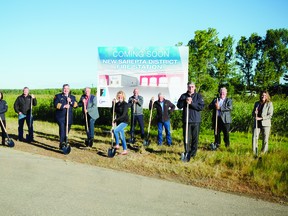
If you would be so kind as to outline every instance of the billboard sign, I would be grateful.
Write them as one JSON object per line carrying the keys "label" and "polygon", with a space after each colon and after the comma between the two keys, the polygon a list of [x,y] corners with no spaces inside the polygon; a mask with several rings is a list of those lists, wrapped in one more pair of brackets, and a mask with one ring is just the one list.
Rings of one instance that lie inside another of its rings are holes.
{"label": "billboard sign", "polygon": [[117,92],[122,89],[125,92],[127,101],[129,97],[133,95],[133,90],[138,87],[139,91],[139,95],[143,96],[144,100],[144,108],[148,107],[150,99],[153,95],[157,100],[157,95],[161,92],[165,98],[176,104],[180,95],[187,90],[186,85],[188,78],[188,47],[167,46],[163,47],[153,47],[98,47],[97,60],[98,73],[97,96],[99,107],[111,107],[112,101],[116,96]]}

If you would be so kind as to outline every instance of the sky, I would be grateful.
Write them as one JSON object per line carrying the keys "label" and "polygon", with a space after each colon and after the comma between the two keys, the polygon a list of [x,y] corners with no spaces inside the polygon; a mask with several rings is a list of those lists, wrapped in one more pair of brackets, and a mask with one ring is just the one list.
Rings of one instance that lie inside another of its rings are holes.
{"label": "sky", "polygon": [[132,1],[128,0],[111,0],[107,1],[87,0],[0,0],[0,89],[23,89],[26,85],[31,89],[61,88],[64,83],[69,83],[71,88],[83,88],[87,86],[93,87],[97,86],[97,64],[96,59],[97,47],[109,46],[127,46],[131,47],[160,46],[173,46],[181,41],[185,45],[193,38],[195,31],[215,28],[220,39],[229,35],[233,36],[235,43],[243,36],[249,37],[253,32],[264,37],[268,29],[288,28],[288,0],[282,0],[179,0],[175,1],[159,0]]}

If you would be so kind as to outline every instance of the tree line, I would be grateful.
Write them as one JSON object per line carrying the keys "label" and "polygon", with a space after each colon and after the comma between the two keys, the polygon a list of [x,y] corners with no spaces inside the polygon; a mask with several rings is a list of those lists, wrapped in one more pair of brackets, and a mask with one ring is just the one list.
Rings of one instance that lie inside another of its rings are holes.
{"label": "tree line", "polygon": [[[217,30],[211,27],[207,30],[197,30],[193,39],[190,40],[187,45],[189,48],[189,68],[188,75],[190,80],[194,80],[198,86],[198,90],[207,92],[217,89],[221,86],[226,86],[229,92],[238,94],[258,92],[265,89],[275,93],[283,93],[288,94],[287,88],[288,76],[287,70],[288,64],[288,29],[268,29],[265,36],[260,36],[256,33],[252,33],[249,37],[242,36],[236,45],[233,37],[229,35],[221,40],[218,36]],[[175,46],[180,46],[184,44],[180,42]],[[281,84],[282,77],[286,85]]]}

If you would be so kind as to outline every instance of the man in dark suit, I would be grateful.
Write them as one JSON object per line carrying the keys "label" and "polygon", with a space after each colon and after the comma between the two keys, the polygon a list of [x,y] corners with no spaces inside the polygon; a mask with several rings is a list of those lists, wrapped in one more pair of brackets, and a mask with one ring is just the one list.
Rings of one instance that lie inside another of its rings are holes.
{"label": "man in dark suit", "polygon": [[[63,85],[62,93],[55,95],[54,100],[54,106],[56,109],[55,115],[56,117],[56,121],[59,127],[60,144],[59,147],[61,150],[66,137],[66,125],[68,119],[68,129],[67,135],[69,133],[71,126],[73,122],[73,113],[72,108],[76,108],[78,105],[75,96],[71,95],[70,92],[70,87],[67,83]],[[68,113],[69,115],[67,120],[66,117],[67,112],[70,112]]]}
{"label": "man in dark suit", "polygon": [[220,134],[222,130],[224,137],[225,146],[228,147],[230,146],[230,141],[229,137],[230,125],[232,122],[231,114],[232,108],[232,99],[228,98],[227,97],[227,90],[224,86],[223,88],[221,88],[219,92],[220,96],[212,100],[212,101],[209,105],[209,109],[213,109],[214,110],[212,119],[214,131],[215,131],[215,140],[214,142],[217,149],[220,145],[221,141],[221,137]]}

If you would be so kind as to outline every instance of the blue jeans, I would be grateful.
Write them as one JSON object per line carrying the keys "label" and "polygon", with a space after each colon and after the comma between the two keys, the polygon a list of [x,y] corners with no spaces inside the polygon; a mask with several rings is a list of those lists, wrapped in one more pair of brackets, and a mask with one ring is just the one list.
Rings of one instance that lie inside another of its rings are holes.
{"label": "blue jeans", "polygon": [[172,142],[170,130],[170,120],[168,120],[164,122],[159,122],[157,123],[158,129],[158,135],[157,137],[158,141],[158,145],[162,145],[163,140],[162,135],[163,127],[164,125],[165,130],[167,143],[169,146],[172,145]]}
{"label": "blue jeans", "polygon": [[144,138],[144,122],[143,115],[134,115],[134,123],[133,120],[133,115],[132,113],[131,120],[131,125],[130,132],[131,136],[132,134],[134,135],[135,133],[135,129],[136,123],[137,121],[140,127],[141,133],[141,138]]}
{"label": "blue jeans", "polygon": [[128,124],[123,122],[121,123],[116,127],[113,130],[113,131],[115,138],[116,145],[119,145],[119,135],[120,133],[120,137],[122,144],[123,150],[127,150],[127,148],[125,136],[124,130],[127,126]]}

